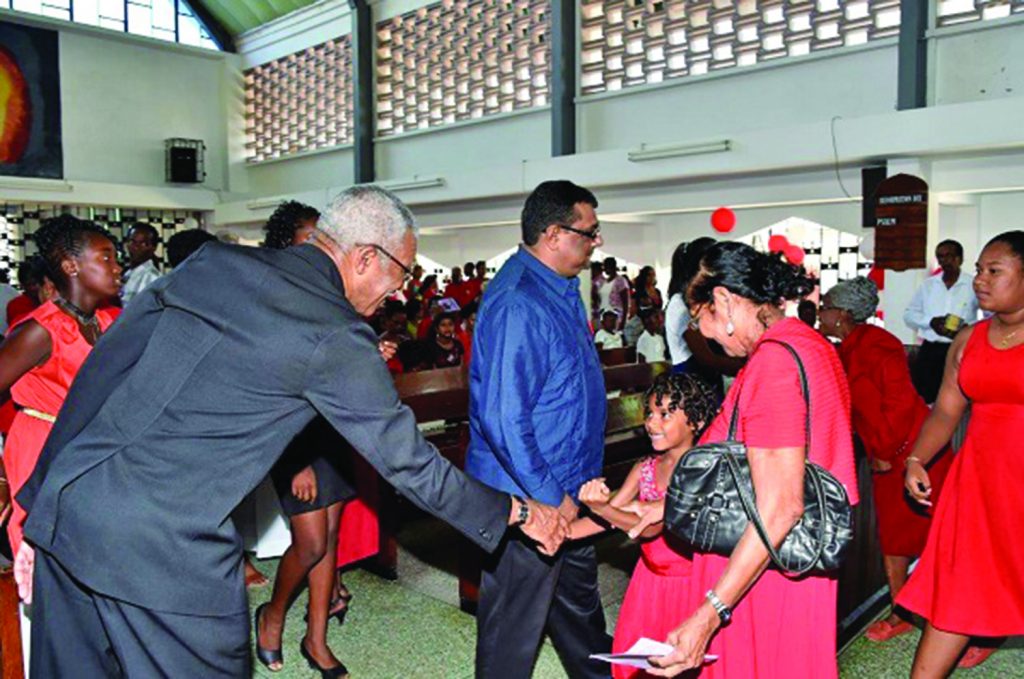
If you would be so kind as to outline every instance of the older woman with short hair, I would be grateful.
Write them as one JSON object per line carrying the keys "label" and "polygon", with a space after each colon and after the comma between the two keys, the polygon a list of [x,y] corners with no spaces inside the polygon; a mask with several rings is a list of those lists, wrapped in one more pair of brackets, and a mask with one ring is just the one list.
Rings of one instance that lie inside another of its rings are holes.
{"label": "older woman with short hair", "polygon": [[[878,520],[879,539],[891,595],[894,599],[907,580],[909,563],[923,551],[930,524],[930,512],[910,501],[904,492],[902,472],[922,426],[930,410],[913,385],[903,345],[894,335],[867,321],[875,317],[879,299],[876,284],[863,276],[838,283],[824,295],[820,309],[820,331],[826,335],[841,340],[838,351],[849,382],[852,405],[852,424],[871,462],[873,493]],[[880,642],[911,631],[913,627],[893,610],[889,616],[868,628],[866,638]],[[934,492],[938,494],[952,458],[946,447],[929,466]]]}
{"label": "older woman with short hair", "polygon": [[[686,292],[694,323],[705,337],[717,340],[729,355],[749,358],[729,392],[722,409],[700,442],[725,441],[733,412],[739,408],[738,438],[745,442],[757,507],[772,543],[778,547],[803,515],[804,477],[807,458],[827,470],[845,485],[852,503],[858,500],[849,417],[849,395],[843,370],[835,351],[821,335],[798,319],[785,317],[784,302],[804,298],[818,283],[803,268],[785,263],[779,256],[759,252],[742,243],[728,242],[714,245],[702,256],[700,268]],[[651,673],[668,677],[702,665],[705,651],[720,656],[716,662],[702,666],[702,679],[826,679],[838,677],[835,649],[837,581],[833,576],[811,574],[794,579],[769,568],[769,553],[753,527],[749,524],[729,558],[696,552],[693,561],[690,615],[667,638],[676,650],[654,661],[661,669]],[[795,359],[779,342],[788,344],[798,355],[807,375],[812,410],[809,449],[806,428],[807,409]]]}

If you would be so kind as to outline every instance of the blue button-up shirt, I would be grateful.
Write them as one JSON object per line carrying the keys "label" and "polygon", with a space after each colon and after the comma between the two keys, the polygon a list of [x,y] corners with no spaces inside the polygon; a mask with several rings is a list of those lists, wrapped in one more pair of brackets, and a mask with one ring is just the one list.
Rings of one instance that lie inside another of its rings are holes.
{"label": "blue button-up shirt", "polygon": [[497,489],[526,496],[556,506],[566,494],[574,499],[582,483],[600,475],[602,469],[606,404],[603,373],[589,329],[577,278],[565,279],[521,247],[489,284],[478,314],[470,370],[470,413],[471,435],[466,466],[468,474]]}

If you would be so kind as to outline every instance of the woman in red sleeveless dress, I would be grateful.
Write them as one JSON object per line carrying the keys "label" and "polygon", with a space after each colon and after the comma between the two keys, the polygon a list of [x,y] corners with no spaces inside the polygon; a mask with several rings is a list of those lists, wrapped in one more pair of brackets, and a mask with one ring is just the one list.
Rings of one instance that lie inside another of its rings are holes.
{"label": "woman in red sleeveless dress", "polygon": [[[874,317],[879,301],[877,285],[866,277],[860,276],[838,283],[824,295],[820,309],[820,332],[841,340],[838,351],[850,385],[853,428],[862,442],[872,466],[872,483],[881,549],[890,592],[894,600],[906,581],[911,560],[922,553],[928,533],[932,512],[906,497],[902,474],[908,456],[923,423],[931,411],[914,388],[903,345],[896,336],[866,321]],[[890,616],[871,625],[864,636],[871,640],[880,642],[911,631],[914,627],[899,616],[895,607]],[[929,471],[933,485],[933,497],[937,497],[953,456],[945,448],[930,462]]]}
{"label": "woman in red sleeveless dress", "polygon": [[938,399],[906,463],[906,488],[921,504],[930,504],[934,491],[926,465],[948,440],[969,404],[972,410],[965,440],[950,469],[921,560],[896,602],[929,621],[918,647],[911,676],[915,679],[947,676],[971,637],[998,637],[1024,634],[1024,545],[1020,540],[1019,518],[1024,508],[1024,470],[1019,453],[1024,423],[1024,317],[1024,230],[1002,233],[987,244],[979,258],[974,287],[981,308],[995,315],[959,333],[951,346]]}
{"label": "woman in red sleeveless dress", "polygon": [[66,215],[46,221],[34,238],[46,262],[47,274],[55,284],[58,295],[22,318],[11,330],[0,349],[0,392],[9,390],[18,410],[5,443],[3,466],[10,489],[13,511],[8,527],[8,534],[15,554],[20,546],[25,515],[13,497],[32,473],[39,455],[76,374],[99,337],[112,323],[119,310],[102,306],[119,292],[121,273],[115,243],[106,231],[88,222]]}

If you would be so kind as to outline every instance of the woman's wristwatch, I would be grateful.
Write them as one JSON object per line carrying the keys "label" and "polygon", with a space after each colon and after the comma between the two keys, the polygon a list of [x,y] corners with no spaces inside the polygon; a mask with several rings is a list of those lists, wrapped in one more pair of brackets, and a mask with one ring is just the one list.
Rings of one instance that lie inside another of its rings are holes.
{"label": "woman's wristwatch", "polygon": [[714,609],[718,615],[722,626],[728,625],[732,617],[732,609],[728,606],[717,596],[713,590],[708,590],[705,597]]}

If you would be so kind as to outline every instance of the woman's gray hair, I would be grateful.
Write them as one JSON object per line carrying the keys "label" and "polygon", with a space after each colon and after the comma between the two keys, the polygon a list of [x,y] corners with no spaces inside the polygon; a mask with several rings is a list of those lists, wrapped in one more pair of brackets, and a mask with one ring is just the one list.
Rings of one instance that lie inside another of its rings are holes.
{"label": "woman's gray hair", "polygon": [[828,290],[827,295],[832,306],[849,312],[855,322],[860,323],[874,316],[879,303],[878,289],[875,283],[866,277],[859,276],[854,278],[840,282]]}
{"label": "woman's gray hair", "polygon": [[393,193],[377,185],[358,185],[345,190],[332,200],[317,222],[317,227],[338,244],[344,252],[358,245],[379,245],[390,250],[398,248],[406,233],[411,230],[415,236],[418,231],[414,216],[407,206]]}

